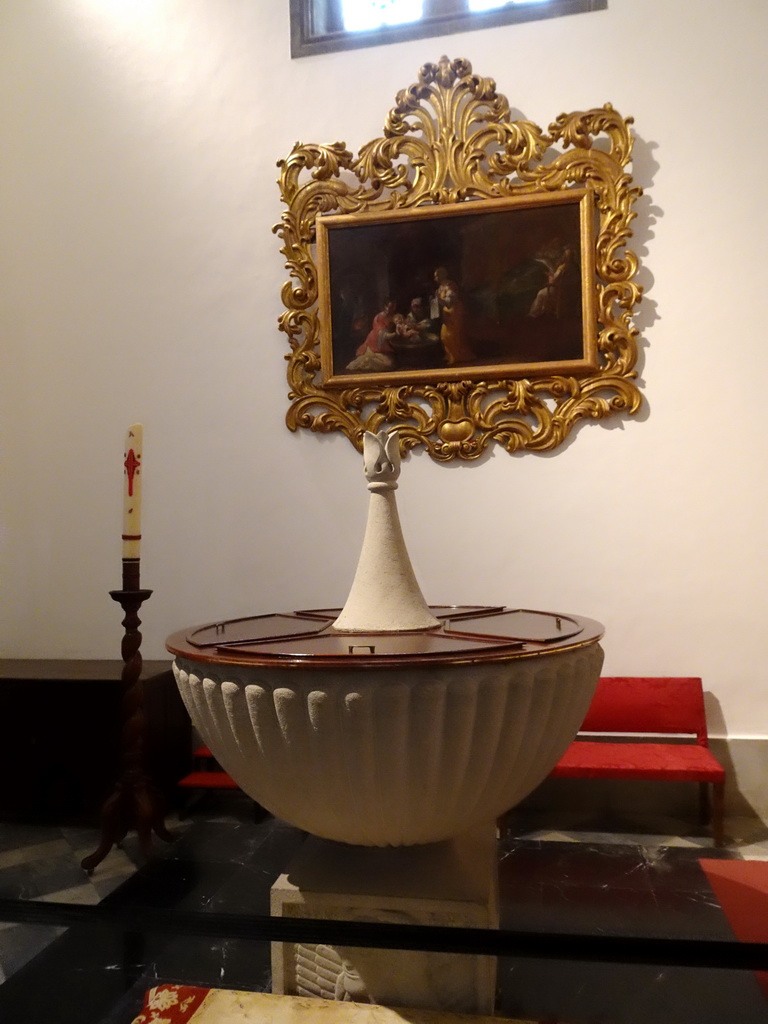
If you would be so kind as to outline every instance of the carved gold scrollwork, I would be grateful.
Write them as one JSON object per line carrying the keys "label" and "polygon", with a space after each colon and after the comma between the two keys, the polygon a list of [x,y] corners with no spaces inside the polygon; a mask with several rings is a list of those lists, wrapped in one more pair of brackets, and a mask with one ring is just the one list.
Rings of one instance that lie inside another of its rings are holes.
{"label": "carved gold scrollwork", "polygon": [[[285,308],[278,325],[288,338],[289,428],[326,432],[342,430],[361,451],[363,433],[397,426],[403,450],[424,446],[438,461],[478,458],[493,441],[509,451],[544,451],[558,447],[581,420],[636,413],[642,401],[636,384],[637,332],[631,320],[642,291],[634,279],[639,261],[627,246],[635,201],[641,193],[625,170],[632,154],[631,119],[622,118],[610,105],[558,116],[545,133],[531,121],[510,121],[509,105],[492,80],[475,74],[468,60],[443,58],[420,69],[417,82],[400,92],[386,119],[383,136],[362,145],[356,158],[344,145],[296,144],[287,158],[279,162],[281,195],[286,208],[276,230],[291,278],[281,290]],[[470,367],[437,380],[431,375],[403,374],[403,380],[324,380],[320,355],[321,318],[315,250],[317,216],[327,214],[353,215],[473,202],[548,193],[587,188],[594,195],[594,321],[596,365],[579,373],[556,372],[489,380]]]}

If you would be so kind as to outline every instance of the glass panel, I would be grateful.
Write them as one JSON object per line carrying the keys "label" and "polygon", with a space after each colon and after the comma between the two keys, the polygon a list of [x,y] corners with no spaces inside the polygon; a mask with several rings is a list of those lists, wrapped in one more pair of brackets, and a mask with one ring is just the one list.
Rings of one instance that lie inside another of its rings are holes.
{"label": "glass panel", "polygon": [[291,56],[296,57],[451,33],[536,19],[606,9],[608,0],[290,0],[291,20]]}
{"label": "glass panel", "polygon": [[505,7],[520,6],[527,4],[548,3],[550,0],[468,0],[468,8],[470,12],[481,12],[501,9]]}
{"label": "glass panel", "polygon": [[417,21],[422,17],[423,9],[422,0],[342,0],[343,23],[345,31],[364,31],[378,28],[385,25],[398,25]]}

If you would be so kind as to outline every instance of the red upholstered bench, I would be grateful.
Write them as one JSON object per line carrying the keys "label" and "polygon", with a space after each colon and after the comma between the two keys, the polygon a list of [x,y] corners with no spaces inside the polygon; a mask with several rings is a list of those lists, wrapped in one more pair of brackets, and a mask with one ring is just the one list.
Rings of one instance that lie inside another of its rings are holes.
{"label": "red upholstered bench", "polygon": [[[188,814],[193,806],[211,793],[227,791],[236,791],[240,789],[238,783],[219,766],[210,749],[206,746],[201,746],[194,750],[195,769],[179,780],[178,787],[191,794],[191,799],[185,801],[179,812],[182,816]],[[254,821],[259,822],[268,814],[256,801],[252,801]]]}
{"label": "red upholstered bench", "polygon": [[238,784],[226,773],[222,771],[203,770],[189,773],[179,781],[178,785],[183,788],[207,790],[216,789],[239,789]]}
{"label": "red upholstered bench", "polygon": [[[723,803],[725,770],[709,749],[701,678],[643,677],[605,677],[600,679],[594,698],[576,740],[570,746],[552,772],[552,777],[573,778],[639,779],[698,782],[700,790],[700,806],[703,821],[711,820],[714,842],[719,847],[723,841]],[[664,742],[647,742],[642,738],[655,734],[671,737]],[[585,734],[623,734],[621,738],[611,735],[599,740],[586,739]],[[709,799],[709,785],[713,788],[711,806]]]}
{"label": "red upholstered bench", "polygon": [[237,783],[225,772],[220,769],[216,763],[210,750],[204,745],[195,750],[193,756],[198,765],[198,769],[189,773],[178,782],[179,786],[186,789],[205,790],[238,789]]}

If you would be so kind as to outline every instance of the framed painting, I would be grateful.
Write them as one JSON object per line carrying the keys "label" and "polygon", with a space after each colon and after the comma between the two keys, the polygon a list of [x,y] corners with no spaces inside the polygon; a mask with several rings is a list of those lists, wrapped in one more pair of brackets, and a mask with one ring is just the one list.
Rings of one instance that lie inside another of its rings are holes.
{"label": "framed painting", "polygon": [[353,216],[318,216],[317,235],[321,370],[325,385],[344,387],[351,383],[461,379],[486,379],[593,371],[597,368],[594,305],[594,197],[589,189],[574,189],[488,202],[475,202]]}
{"label": "framed painting", "polygon": [[344,144],[298,143],[279,165],[284,213],[276,230],[291,278],[283,285],[280,328],[288,338],[289,429],[344,433],[359,450],[365,431],[397,430],[402,451],[422,447],[436,460],[476,459],[495,444],[511,452],[553,450],[581,423],[637,413],[642,401],[636,380],[637,332],[632,318],[641,296],[637,257],[628,246],[635,202],[641,193],[628,172],[632,148],[631,122],[610,105],[558,115],[545,132],[530,120],[511,120],[509,104],[492,79],[474,73],[468,60],[444,58],[421,67],[416,83],[400,91],[385,121],[383,135],[363,144],[355,156]]}

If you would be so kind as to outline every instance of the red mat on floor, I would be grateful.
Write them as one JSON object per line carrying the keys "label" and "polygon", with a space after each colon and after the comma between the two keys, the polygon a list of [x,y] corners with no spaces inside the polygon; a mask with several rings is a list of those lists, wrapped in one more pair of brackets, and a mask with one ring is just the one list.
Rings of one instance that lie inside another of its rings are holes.
{"label": "red mat on floor", "polygon": [[[742,942],[768,942],[768,861],[701,859],[700,864],[735,936]],[[768,972],[755,972],[764,994],[768,997]]]}

